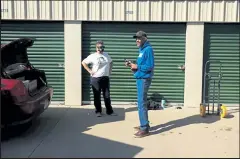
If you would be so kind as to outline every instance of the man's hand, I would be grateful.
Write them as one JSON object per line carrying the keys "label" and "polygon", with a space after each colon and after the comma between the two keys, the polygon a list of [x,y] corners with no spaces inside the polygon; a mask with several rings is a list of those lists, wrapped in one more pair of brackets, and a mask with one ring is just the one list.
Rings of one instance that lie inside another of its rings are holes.
{"label": "man's hand", "polygon": [[132,69],[130,70],[134,73],[138,71],[136,69]]}
{"label": "man's hand", "polygon": [[133,64],[133,63],[130,65],[132,71],[133,70],[137,70],[138,67],[137,64]]}

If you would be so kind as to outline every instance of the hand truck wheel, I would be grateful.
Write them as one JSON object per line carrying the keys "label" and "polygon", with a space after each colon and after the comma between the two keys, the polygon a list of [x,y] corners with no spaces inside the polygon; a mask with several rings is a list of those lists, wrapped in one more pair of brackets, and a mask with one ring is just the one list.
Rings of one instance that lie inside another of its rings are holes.
{"label": "hand truck wheel", "polygon": [[201,117],[205,117],[206,113],[206,106],[205,106],[202,104],[200,104],[200,115]]}
{"label": "hand truck wheel", "polygon": [[223,105],[221,105],[220,110],[220,116],[221,118],[225,118],[227,115],[227,107]]}

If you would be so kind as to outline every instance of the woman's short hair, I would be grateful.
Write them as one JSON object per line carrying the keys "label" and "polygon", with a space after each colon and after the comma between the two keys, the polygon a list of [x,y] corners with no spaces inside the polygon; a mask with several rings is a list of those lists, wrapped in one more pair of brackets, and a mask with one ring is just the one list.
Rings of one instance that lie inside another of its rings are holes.
{"label": "woman's short hair", "polygon": [[96,45],[99,44],[104,45],[104,42],[100,40],[101,41],[98,41],[97,40]]}

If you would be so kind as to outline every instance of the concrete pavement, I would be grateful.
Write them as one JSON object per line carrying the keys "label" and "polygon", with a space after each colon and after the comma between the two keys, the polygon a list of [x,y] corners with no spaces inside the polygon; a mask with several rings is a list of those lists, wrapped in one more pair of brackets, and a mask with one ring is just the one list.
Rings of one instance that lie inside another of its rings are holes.
{"label": "concrete pavement", "polygon": [[230,111],[229,118],[220,120],[215,116],[209,116],[205,118],[199,117],[199,108],[187,108],[179,109],[169,108],[162,110],[149,111],[149,116],[151,123],[151,135],[144,138],[134,138],[134,132],[133,127],[138,125],[138,116],[135,106],[115,106],[115,112],[119,114],[118,116],[104,116],[100,118],[95,117],[93,106],[76,107],[56,106],[51,106],[34,124],[27,132],[20,136],[1,143],[1,153],[2,157],[50,157],[54,158],[69,157],[87,157],[91,158],[96,157],[118,157],[122,158],[163,157],[219,157],[219,158],[232,157],[236,158],[239,157],[239,109]]}

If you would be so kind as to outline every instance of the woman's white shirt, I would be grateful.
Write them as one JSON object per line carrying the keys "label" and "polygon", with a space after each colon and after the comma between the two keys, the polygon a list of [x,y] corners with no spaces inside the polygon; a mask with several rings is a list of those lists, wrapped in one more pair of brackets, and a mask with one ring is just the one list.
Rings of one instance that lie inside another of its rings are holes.
{"label": "woman's white shirt", "polygon": [[103,52],[102,54],[98,53],[94,53],[89,55],[89,56],[82,61],[87,64],[92,64],[92,70],[93,74],[92,77],[96,77],[109,76],[110,70],[110,64],[112,61],[111,57],[107,54],[109,53]]}

